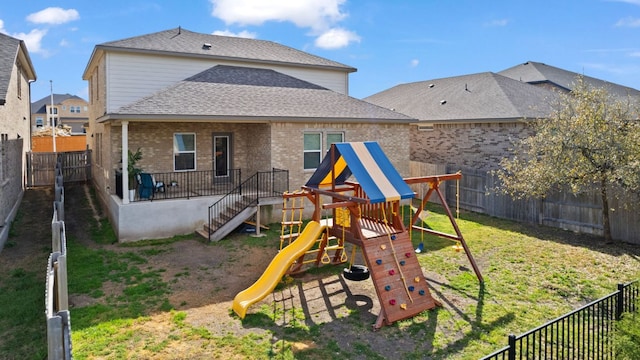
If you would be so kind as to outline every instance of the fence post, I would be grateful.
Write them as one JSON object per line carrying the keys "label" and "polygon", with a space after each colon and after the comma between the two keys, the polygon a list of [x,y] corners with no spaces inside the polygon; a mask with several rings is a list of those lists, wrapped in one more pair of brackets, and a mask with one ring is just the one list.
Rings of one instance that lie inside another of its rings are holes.
{"label": "fence post", "polygon": [[515,360],[516,358],[516,336],[512,334],[511,333],[508,337],[508,359],[511,360]]}
{"label": "fence post", "polygon": [[624,306],[624,291],[625,285],[620,283],[617,286],[617,295],[615,319],[619,321],[623,312]]}

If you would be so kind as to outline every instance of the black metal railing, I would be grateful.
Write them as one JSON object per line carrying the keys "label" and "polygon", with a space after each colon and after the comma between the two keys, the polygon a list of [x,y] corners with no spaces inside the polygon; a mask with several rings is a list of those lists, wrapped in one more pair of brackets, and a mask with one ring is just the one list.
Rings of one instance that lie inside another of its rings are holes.
{"label": "black metal railing", "polygon": [[508,335],[508,346],[482,358],[481,360],[506,359],[510,360],[521,359],[615,359],[615,350],[612,345],[612,339],[615,323],[623,313],[636,311],[637,302],[640,297],[640,283],[636,281],[625,284],[619,284],[617,291],[547,323],[518,336],[514,335]]}
{"label": "black metal railing", "polygon": [[209,241],[214,232],[228,221],[249,207],[258,205],[261,198],[268,198],[281,196],[289,187],[287,170],[273,168],[271,171],[257,172],[252,176],[245,180],[208,208],[208,227]]}
{"label": "black metal railing", "polygon": [[[151,191],[147,192],[145,197],[152,200],[173,199],[220,195],[228,193],[239,186],[241,177],[241,169],[228,169],[226,177],[215,176],[213,170],[176,172],[150,173],[157,184]],[[129,200],[141,200],[139,188],[141,184],[136,184],[135,191],[136,189],[135,198]],[[116,174],[116,181],[121,181],[121,175]],[[121,191],[116,193],[122,197]]]}

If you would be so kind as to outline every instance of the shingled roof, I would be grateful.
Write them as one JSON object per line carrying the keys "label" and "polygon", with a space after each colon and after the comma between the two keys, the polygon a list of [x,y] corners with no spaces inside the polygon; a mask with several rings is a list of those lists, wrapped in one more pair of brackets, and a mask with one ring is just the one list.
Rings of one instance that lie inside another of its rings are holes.
{"label": "shingled roof", "polygon": [[[31,103],[31,114],[46,114],[46,106],[51,104],[51,96],[46,96],[37,101]],[[67,94],[53,94],[53,102],[55,105],[60,104],[64,101],[70,99],[76,99],[80,100],[85,101],[85,100],[75,95]]]}
{"label": "shingled roof", "polygon": [[422,121],[470,122],[509,121],[520,120],[524,118],[535,118],[547,116],[550,112],[549,103],[550,98],[556,96],[551,91],[524,83],[501,75],[489,72],[402,84],[370,96],[363,100],[391,109]]}
{"label": "shingled roof", "polygon": [[[270,41],[235,37],[213,35],[193,32],[182,28],[177,28],[105,43],[97,45],[91,58],[95,58],[96,53],[104,50],[115,51],[140,52],[163,54],[175,56],[198,57],[226,60],[240,60],[244,62],[266,63],[275,64],[279,63],[291,66],[316,67],[324,68],[341,69],[347,72],[356,72],[355,68]],[[90,61],[87,70],[89,69]]]}
{"label": "shingled roof", "polygon": [[[529,61],[501,71],[497,74],[534,85],[545,84],[551,84],[566,90],[572,90],[577,79],[580,74],[537,62]],[[611,95],[620,96],[640,96],[640,91],[632,88],[608,82],[595,78],[583,75],[584,81],[590,86],[599,88],[604,87]]]}
{"label": "shingled roof", "polygon": [[145,119],[243,121],[268,121],[273,120],[330,122],[334,121],[347,122],[353,121],[409,123],[416,120],[405,115],[369,103],[269,69],[217,65],[115,111],[98,120],[107,121],[111,119]]}
{"label": "shingled roof", "polygon": [[24,41],[14,38],[4,34],[0,33],[0,105],[5,104],[8,89],[14,65],[18,59],[22,59],[21,64],[28,80],[35,80],[36,78],[35,72],[27,51]]}

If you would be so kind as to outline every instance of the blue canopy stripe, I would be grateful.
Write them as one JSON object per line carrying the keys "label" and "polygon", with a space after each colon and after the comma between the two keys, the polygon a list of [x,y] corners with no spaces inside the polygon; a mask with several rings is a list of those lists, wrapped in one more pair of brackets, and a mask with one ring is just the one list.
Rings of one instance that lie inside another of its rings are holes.
{"label": "blue canopy stripe", "polygon": [[377,142],[355,142],[353,143],[336,143],[334,151],[334,161],[332,161],[329,151],[305,186],[318,187],[331,185],[333,175],[332,171],[336,172],[335,185],[342,185],[352,173],[372,204],[411,198],[415,195],[405,182],[382,150]]}

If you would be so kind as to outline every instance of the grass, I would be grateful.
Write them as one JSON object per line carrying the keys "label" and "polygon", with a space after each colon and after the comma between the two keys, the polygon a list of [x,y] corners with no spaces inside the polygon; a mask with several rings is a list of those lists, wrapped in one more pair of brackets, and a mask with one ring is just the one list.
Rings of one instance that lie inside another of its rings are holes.
{"label": "grass", "polygon": [[[615,290],[616,284],[639,278],[640,247],[624,244],[605,245],[597,238],[559,230],[511,222],[472,213],[462,213],[458,224],[484,276],[485,284],[480,286],[465,254],[452,249],[453,241],[412,231],[414,247],[424,241],[425,251],[418,256],[436,298],[442,301],[443,306],[372,332],[369,312],[366,307],[331,304],[336,315],[329,322],[315,322],[315,315],[279,302],[264,302],[256,305],[242,322],[230,312],[221,316],[207,319],[195,318],[190,309],[176,310],[187,303],[171,304],[172,287],[188,276],[211,282],[219,264],[177,269],[152,268],[148,263],[157,256],[166,256],[172,247],[195,237],[185,236],[117,245],[110,226],[87,215],[85,221],[90,225],[93,247],[72,236],[68,236],[69,293],[76,299],[85,299],[86,303],[71,309],[73,352],[75,359],[165,358],[308,359],[396,358],[415,359],[476,359],[506,345],[507,334],[523,332]],[[15,268],[0,281],[0,329],[11,329],[0,343],[0,354],[15,354],[15,358],[42,358],[47,354],[42,309],[44,286],[40,269]],[[208,245],[229,253],[228,264],[237,265],[249,249],[271,251],[279,246],[279,225],[274,223],[261,239],[245,235]],[[452,227],[441,207],[429,205],[427,223],[434,230],[453,233]],[[295,294],[304,284],[304,278],[288,277],[274,291],[280,295]],[[308,271],[308,276],[321,279],[338,279],[342,266],[325,266]],[[220,323],[221,330],[214,330],[206,321]],[[375,298],[359,300],[378,302]],[[257,274],[265,269],[255,268]]]}

